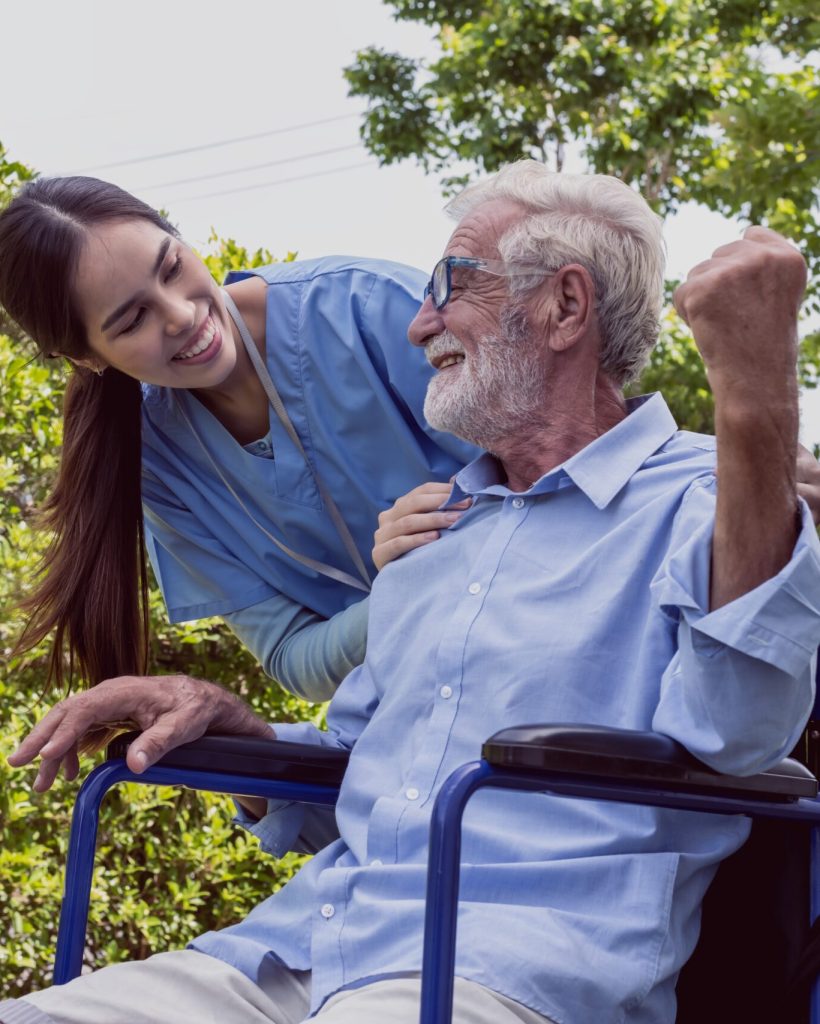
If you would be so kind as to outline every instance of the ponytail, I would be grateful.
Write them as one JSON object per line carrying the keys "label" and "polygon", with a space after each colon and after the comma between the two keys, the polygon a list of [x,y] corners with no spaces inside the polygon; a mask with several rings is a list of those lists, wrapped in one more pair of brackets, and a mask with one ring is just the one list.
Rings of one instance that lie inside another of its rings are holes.
{"label": "ponytail", "polygon": [[[47,683],[70,688],[77,679],[92,687],[108,677],[146,673],[148,644],[147,578],[141,504],[141,384],[109,367],[101,378],[78,364],[91,356],[83,320],[74,291],[74,279],[88,232],[97,225],[121,218],[147,221],[175,238],[178,232],[160,213],[115,185],[86,177],[40,178],[26,184],[0,215],[0,307],[48,355],[58,354],[70,357],[76,365],[65,394],[63,454],[56,484],[39,517],[38,525],[53,534],[40,566],[35,590],[21,604],[30,617],[13,653],[24,654],[53,633]],[[98,746],[106,729],[83,742],[86,750]]]}
{"label": "ponytail", "polygon": [[[30,650],[53,632],[47,683],[71,689],[77,675],[89,687],[109,678],[128,674],[146,674],[149,627],[145,552],[141,499],[141,383],[109,367],[101,377],[83,368],[75,368],[65,393],[63,450],[57,480],[38,517],[37,525],[53,535],[41,563],[35,590],[20,603],[30,618],[14,649],[17,654]],[[100,746],[100,735],[86,739],[85,748]]]}

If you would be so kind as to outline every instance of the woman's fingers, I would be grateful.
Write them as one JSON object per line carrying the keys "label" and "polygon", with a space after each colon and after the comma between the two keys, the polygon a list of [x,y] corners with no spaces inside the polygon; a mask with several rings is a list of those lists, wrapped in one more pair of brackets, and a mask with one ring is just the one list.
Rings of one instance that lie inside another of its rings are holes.
{"label": "woman's fingers", "polygon": [[431,482],[419,486],[397,499],[391,507],[378,515],[380,526],[394,521],[410,514],[433,511],[442,505],[451,492],[452,486],[448,483]]}
{"label": "woman's fingers", "polygon": [[467,498],[451,505],[445,511],[440,508],[452,492],[452,482],[428,482],[417,487],[401,497],[390,508],[379,514],[379,526],[374,535],[373,562],[379,570],[391,561],[410,550],[431,542],[440,536],[440,531],[451,527],[472,503],[472,499]]}
{"label": "woman's fingers", "polygon": [[399,536],[408,535],[447,528],[458,520],[463,515],[463,511],[455,510],[435,511],[405,515],[398,519],[387,523],[376,531],[375,538],[377,543],[391,540]]}
{"label": "woman's fingers", "polygon": [[373,550],[373,560],[379,570],[392,561],[409,551],[428,544],[439,538],[440,534],[436,530],[420,533],[401,536],[376,546]]}

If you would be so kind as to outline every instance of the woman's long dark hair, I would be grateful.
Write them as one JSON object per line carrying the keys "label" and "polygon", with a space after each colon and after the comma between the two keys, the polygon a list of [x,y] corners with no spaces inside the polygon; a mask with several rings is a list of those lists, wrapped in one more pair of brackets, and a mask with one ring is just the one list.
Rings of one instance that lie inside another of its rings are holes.
{"label": "woman's long dark hair", "polygon": [[[70,687],[77,676],[90,687],[109,677],[146,672],[148,639],[147,582],[141,501],[141,383],[109,367],[102,376],[75,365],[65,393],[63,451],[56,483],[41,512],[38,523],[52,533],[35,588],[21,603],[29,618],[14,653],[24,653],[54,633],[47,683]],[[34,340],[44,355],[61,355],[83,360],[91,355],[73,288],[79,257],[91,227],[114,219],[141,218],[176,236],[176,230],[155,210],[116,186],[90,177],[41,178],[27,184],[0,215],[0,306]]]}

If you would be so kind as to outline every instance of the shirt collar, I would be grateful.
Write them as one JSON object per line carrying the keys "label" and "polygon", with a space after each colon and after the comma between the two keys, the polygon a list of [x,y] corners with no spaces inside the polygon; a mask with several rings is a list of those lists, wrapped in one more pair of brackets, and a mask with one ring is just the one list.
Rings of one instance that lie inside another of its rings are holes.
{"label": "shirt collar", "polygon": [[[626,400],[627,415],[622,421],[535,482],[526,493],[533,494],[546,493],[559,487],[569,478],[599,509],[605,508],[621,490],[645,461],[674,435],[678,427],[661,394],[656,393]],[[484,453],[464,468],[456,477],[446,506],[480,492],[502,495],[511,493],[505,483],[499,462],[494,456]]]}

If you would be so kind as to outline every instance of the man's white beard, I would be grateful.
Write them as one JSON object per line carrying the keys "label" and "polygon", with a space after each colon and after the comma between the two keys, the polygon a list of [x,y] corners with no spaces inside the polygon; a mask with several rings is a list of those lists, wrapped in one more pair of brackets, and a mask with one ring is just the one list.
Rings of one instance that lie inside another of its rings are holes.
{"label": "man's white beard", "polygon": [[[501,334],[482,337],[476,351],[455,368],[440,372],[429,382],[424,407],[425,418],[433,428],[449,432],[490,451],[499,439],[527,432],[546,400],[547,383],[541,348],[532,336],[522,315],[511,312],[502,317]],[[464,352],[463,346],[452,332],[446,331],[429,342],[426,347],[427,360],[445,352]]]}

